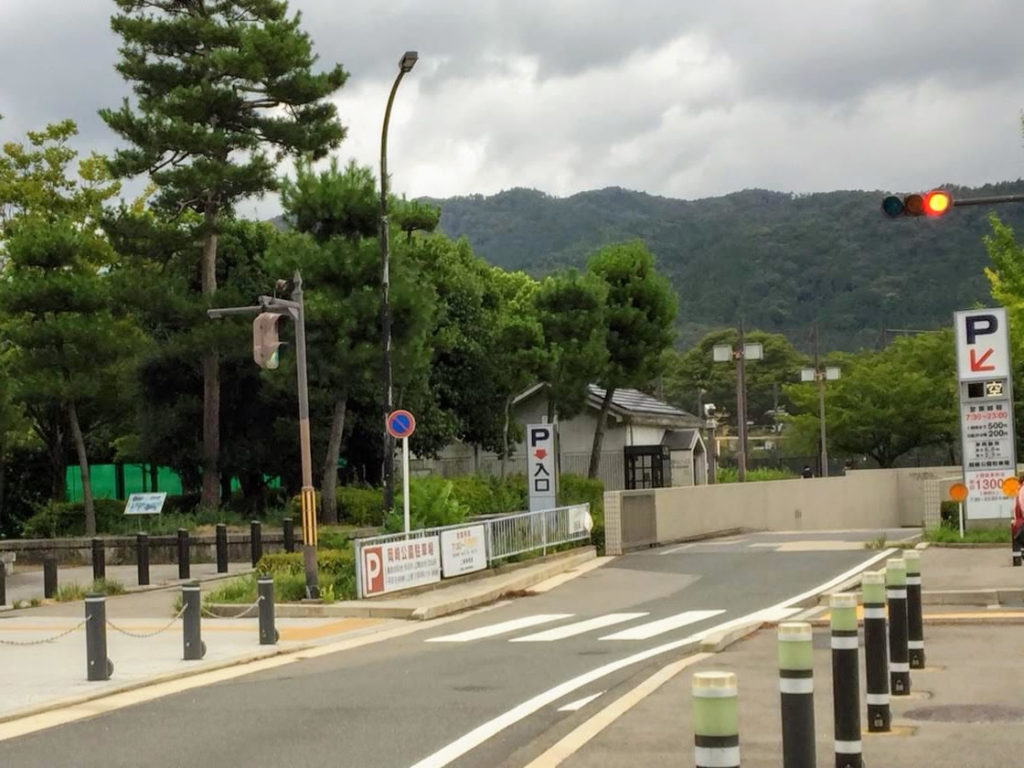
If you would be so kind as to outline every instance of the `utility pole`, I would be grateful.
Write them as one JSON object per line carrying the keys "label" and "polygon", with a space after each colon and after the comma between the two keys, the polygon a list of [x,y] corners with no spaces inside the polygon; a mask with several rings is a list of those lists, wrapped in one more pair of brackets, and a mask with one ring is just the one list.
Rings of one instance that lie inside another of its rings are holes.
{"label": "utility pole", "polygon": [[830,366],[823,369],[820,365],[820,352],[818,322],[814,321],[812,328],[812,333],[814,341],[814,367],[801,369],[801,380],[806,382],[817,381],[819,406],[819,429],[821,477],[829,477],[825,411],[825,381],[840,379],[840,368]]}
{"label": "utility pole", "polygon": [[739,342],[736,348],[726,345],[714,345],[713,350],[713,361],[718,362],[735,361],[736,367],[737,390],[736,394],[737,404],[738,438],[739,443],[737,452],[738,470],[738,481],[745,482],[746,475],[747,453],[747,431],[745,365],[745,359],[758,360],[763,359],[763,346],[759,343],[746,343],[744,339],[744,325],[742,320],[738,327]]}

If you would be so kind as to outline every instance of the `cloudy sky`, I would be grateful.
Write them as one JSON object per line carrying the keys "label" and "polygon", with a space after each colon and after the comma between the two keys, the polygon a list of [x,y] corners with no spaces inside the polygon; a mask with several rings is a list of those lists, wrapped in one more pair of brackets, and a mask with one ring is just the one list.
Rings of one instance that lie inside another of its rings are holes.
{"label": "cloudy sky", "polygon": [[[394,189],[412,196],[493,193],[519,185],[561,196],[612,185],[691,200],[753,187],[795,192],[859,189],[909,191],[947,182],[973,185],[1024,177],[1021,114],[1024,103],[1023,6],[1019,0],[775,0],[432,0],[294,0],[324,64],[342,62],[351,78],[335,98],[349,135],[337,154],[377,168],[383,108],[403,50],[418,50],[420,62],[402,82],[392,115],[388,158]],[[100,106],[116,106],[129,90],[114,70],[118,42],[108,27],[113,0],[0,0],[0,140],[19,139],[26,131],[69,116],[79,122],[82,150],[113,151],[117,141],[95,113]]]}

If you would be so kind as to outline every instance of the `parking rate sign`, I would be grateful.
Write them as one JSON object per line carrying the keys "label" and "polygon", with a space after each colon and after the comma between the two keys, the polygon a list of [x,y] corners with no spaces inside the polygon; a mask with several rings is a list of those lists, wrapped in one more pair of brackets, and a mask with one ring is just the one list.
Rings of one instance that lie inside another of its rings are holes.
{"label": "parking rate sign", "polygon": [[555,424],[527,424],[526,431],[527,463],[529,511],[533,512],[551,509],[557,507],[556,498]]}

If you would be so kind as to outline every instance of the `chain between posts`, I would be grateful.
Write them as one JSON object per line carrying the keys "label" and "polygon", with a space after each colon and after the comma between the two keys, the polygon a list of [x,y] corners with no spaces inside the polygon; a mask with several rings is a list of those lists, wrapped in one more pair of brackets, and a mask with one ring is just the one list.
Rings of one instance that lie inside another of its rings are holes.
{"label": "chain between posts", "polygon": [[217,618],[236,619],[243,618],[257,607],[263,599],[263,595],[257,597],[254,603],[243,609],[241,613],[233,616],[225,616],[219,613],[216,613],[201,605],[201,613],[212,618]]}
{"label": "chain between posts", "polygon": [[138,639],[145,639],[153,637],[167,630],[184,614],[186,607],[182,606],[181,610],[163,627],[152,632],[144,633],[135,633],[119,627],[109,620],[106,621],[107,625],[116,631],[126,636]]}
{"label": "chain between posts", "polygon": [[78,624],[51,637],[29,641],[17,641],[0,639],[0,645],[15,646],[31,646],[44,644],[53,642],[66,636],[82,628],[90,620],[86,618]]}

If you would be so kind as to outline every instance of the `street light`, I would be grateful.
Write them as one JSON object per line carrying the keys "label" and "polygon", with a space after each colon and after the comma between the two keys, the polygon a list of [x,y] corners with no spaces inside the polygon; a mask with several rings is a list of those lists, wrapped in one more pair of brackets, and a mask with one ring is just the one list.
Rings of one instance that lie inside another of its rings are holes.
{"label": "street light", "polygon": [[821,477],[829,477],[826,432],[824,385],[825,380],[838,380],[841,374],[840,369],[834,366],[820,367],[819,362],[819,342],[818,325],[815,321],[812,330],[814,341],[814,362],[813,367],[806,367],[801,369],[801,381],[806,382],[818,381],[819,405],[820,449]]}
{"label": "street light", "polygon": [[747,455],[747,428],[745,378],[745,360],[763,360],[763,346],[759,343],[745,343],[742,323],[739,329],[739,342],[736,349],[729,345],[714,345],[713,350],[713,362],[727,362],[734,359],[736,363],[737,389],[736,393],[739,435],[738,460],[738,481],[745,482]]}
{"label": "street light", "polygon": [[389,300],[389,232],[387,202],[388,186],[387,163],[387,136],[391,110],[398,87],[404,75],[412,70],[418,58],[417,51],[406,51],[399,61],[399,71],[394,82],[387,102],[382,129],[380,166],[381,192],[380,242],[381,246],[381,318],[383,369],[382,373],[383,411],[381,426],[384,447],[383,500],[385,514],[392,509],[394,500],[394,454],[391,437],[386,428],[387,417],[393,409],[391,363],[391,312]]}

